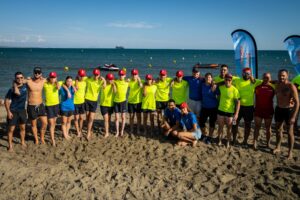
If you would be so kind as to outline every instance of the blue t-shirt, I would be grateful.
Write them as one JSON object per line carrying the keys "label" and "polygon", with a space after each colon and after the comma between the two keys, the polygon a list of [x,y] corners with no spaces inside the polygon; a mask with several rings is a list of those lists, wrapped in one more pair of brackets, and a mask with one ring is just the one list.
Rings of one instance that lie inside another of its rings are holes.
{"label": "blue t-shirt", "polygon": [[193,112],[190,112],[186,115],[182,115],[181,118],[181,123],[182,127],[186,127],[187,130],[189,130],[193,128],[193,124],[197,124],[197,128],[200,128],[198,124],[196,116]]}
{"label": "blue t-shirt", "polygon": [[213,92],[210,85],[206,85],[204,82],[201,87],[201,93],[202,107],[205,108],[216,108],[218,106],[217,95],[217,89]]}
{"label": "blue t-shirt", "polygon": [[168,108],[165,109],[164,114],[164,115],[167,119],[170,125],[173,126],[176,124],[176,121],[180,122],[181,118],[181,112],[177,107],[172,111]]}
{"label": "blue t-shirt", "polygon": [[189,99],[196,101],[200,101],[201,99],[201,84],[203,83],[203,79],[201,78],[195,78],[192,76],[186,76],[182,78],[187,81],[189,85]]}
{"label": "blue t-shirt", "polygon": [[73,111],[75,110],[74,101],[74,91],[73,87],[70,87],[69,90],[71,94],[72,97],[70,98],[68,98],[68,95],[66,90],[62,87],[61,86],[59,93],[60,93],[60,97],[61,101],[60,106],[61,111]]}
{"label": "blue t-shirt", "polygon": [[19,87],[20,95],[16,95],[13,88],[9,89],[5,97],[7,99],[11,100],[10,109],[12,111],[20,111],[25,109],[25,105],[27,97],[27,86],[28,85],[24,84],[23,85]]}

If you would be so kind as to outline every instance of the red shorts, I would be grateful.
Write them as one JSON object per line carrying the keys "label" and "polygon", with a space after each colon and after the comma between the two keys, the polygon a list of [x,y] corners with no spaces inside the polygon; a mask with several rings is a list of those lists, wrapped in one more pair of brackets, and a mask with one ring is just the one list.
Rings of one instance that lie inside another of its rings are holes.
{"label": "red shorts", "polygon": [[263,108],[255,108],[254,116],[257,117],[265,119],[272,119],[274,114],[274,109],[272,108],[267,108],[269,109]]}

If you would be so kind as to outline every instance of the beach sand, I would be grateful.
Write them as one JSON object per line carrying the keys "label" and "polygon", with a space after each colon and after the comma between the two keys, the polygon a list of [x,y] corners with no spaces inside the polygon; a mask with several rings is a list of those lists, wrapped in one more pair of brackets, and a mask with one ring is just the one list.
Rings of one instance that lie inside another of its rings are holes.
{"label": "beach sand", "polygon": [[[4,120],[5,112],[1,106],[0,149],[0,199],[255,199],[300,199],[300,148],[299,137],[296,138],[293,160],[286,160],[287,152],[287,134],[284,135],[282,152],[278,155],[273,155],[265,146],[265,138],[262,132],[259,143],[259,148],[256,152],[250,148],[232,147],[229,151],[223,146],[209,145],[199,142],[195,148],[189,147],[179,147],[174,145],[174,141],[167,140],[162,136],[151,137],[128,135],[128,127],[126,127],[127,135],[123,138],[115,138],[112,134],[109,138],[103,139],[103,124],[99,113],[94,128],[94,138],[89,143],[84,139],[76,138],[74,129],[71,141],[64,141],[59,130],[56,135],[57,147],[52,147],[49,142],[49,135],[47,131],[47,145],[33,145],[33,136],[29,132],[26,139],[28,147],[24,150],[19,143],[19,136],[15,133],[14,153],[7,152],[7,139]],[[272,148],[275,143],[275,134],[272,138]],[[252,136],[248,142],[252,143]]]}

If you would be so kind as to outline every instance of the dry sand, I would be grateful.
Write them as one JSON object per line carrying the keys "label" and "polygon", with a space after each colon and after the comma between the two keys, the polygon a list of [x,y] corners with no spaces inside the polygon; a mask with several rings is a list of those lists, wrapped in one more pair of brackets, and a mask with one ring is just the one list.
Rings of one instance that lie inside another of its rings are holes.
{"label": "dry sand", "polygon": [[[47,132],[47,145],[34,145],[32,134],[28,133],[26,138],[28,146],[25,150],[20,147],[18,133],[16,135],[13,153],[7,152],[7,139],[3,114],[0,129],[0,199],[300,199],[300,180],[299,137],[297,137],[294,152],[294,160],[286,161],[287,151],[287,135],[284,135],[283,147],[281,154],[274,156],[265,146],[265,137],[261,134],[258,151],[238,147],[234,147],[228,150],[223,146],[209,145],[199,142],[195,148],[189,147],[179,147],[174,145],[174,141],[170,141],[161,136],[151,137],[128,135],[122,139],[111,136],[105,139],[103,137],[103,123],[98,114],[94,129],[94,138],[90,142],[75,137],[75,130],[71,141],[64,141],[61,136],[61,132],[57,130],[57,147],[52,147],[49,142],[49,133]],[[275,137],[273,133],[272,140],[272,147],[274,147]],[[2,106],[0,113],[5,113]]]}

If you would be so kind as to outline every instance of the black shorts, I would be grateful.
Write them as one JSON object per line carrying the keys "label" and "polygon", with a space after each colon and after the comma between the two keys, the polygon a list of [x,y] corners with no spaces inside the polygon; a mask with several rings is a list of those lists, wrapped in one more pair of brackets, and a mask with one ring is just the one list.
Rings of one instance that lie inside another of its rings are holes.
{"label": "black shorts", "polygon": [[74,104],[75,108],[74,113],[74,115],[85,114],[85,103],[81,103],[83,104]]}
{"label": "black shorts", "polygon": [[164,110],[168,105],[168,101],[163,101],[165,102],[161,101],[156,101],[156,109],[159,110]]}
{"label": "black shorts", "polygon": [[228,117],[233,117],[233,115],[234,113],[223,112],[223,111],[218,110],[217,113],[218,115]]}
{"label": "black shorts", "polygon": [[122,101],[124,102],[118,102],[120,103],[114,102],[114,112],[117,113],[126,113],[127,112],[126,105],[127,104],[126,101]]}
{"label": "black shorts", "polygon": [[141,113],[142,112],[141,105],[142,107],[142,103],[133,104],[129,103],[128,104],[128,112],[131,113]]}
{"label": "black shorts", "polygon": [[13,118],[11,119],[7,119],[8,126],[15,126],[19,124],[25,124],[27,120],[27,114],[25,108],[24,110],[18,111],[11,111],[11,112],[13,116]]}
{"label": "black shorts", "polygon": [[243,118],[245,122],[251,122],[253,120],[254,116],[254,106],[240,106],[239,114],[238,117],[237,121],[239,121]]}
{"label": "black shorts", "polygon": [[100,106],[100,109],[101,113],[103,116],[108,113],[109,114],[111,115],[114,111],[114,107],[102,106]]}
{"label": "black shorts", "polygon": [[157,110],[144,109],[142,109],[142,112],[145,113],[151,113],[156,111]]}
{"label": "black shorts", "polygon": [[85,99],[85,111],[90,112],[94,112],[95,113],[97,109],[97,101],[92,101]]}
{"label": "black shorts", "polygon": [[285,122],[287,126],[288,125],[290,124],[290,120],[294,110],[294,108],[281,108],[277,106],[276,105],[275,112],[275,122],[276,122],[280,123]]}
{"label": "black shorts", "polygon": [[73,115],[74,113],[74,111],[61,111],[61,116],[69,117]]}
{"label": "black shorts", "polygon": [[30,120],[34,120],[41,116],[47,116],[45,106],[44,104],[39,104],[41,105],[28,105],[27,107],[27,111],[28,117]]}
{"label": "black shorts", "polygon": [[60,108],[59,110],[59,104],[51,106],[46,106],[46,108],[47,118],[49,119],[53,118],[58,117],[59,112]]}
{"label": "black shorts", "polygon": [[201,128],[206,126],[205,125],[205,124],[207,120],[208,117],[209,119],[209,127],[214,128],[216,123],[217,118],[218,110],[217,108],[203,108],[202,106],[200,113],[200,117],[199,124]]}

